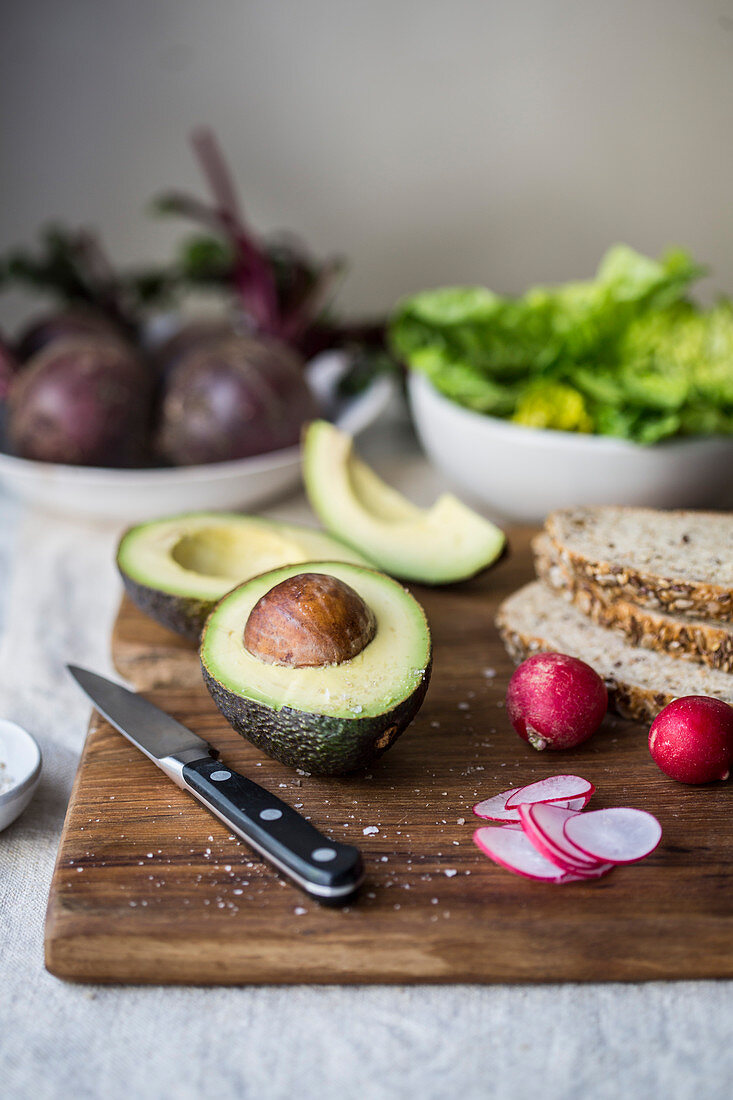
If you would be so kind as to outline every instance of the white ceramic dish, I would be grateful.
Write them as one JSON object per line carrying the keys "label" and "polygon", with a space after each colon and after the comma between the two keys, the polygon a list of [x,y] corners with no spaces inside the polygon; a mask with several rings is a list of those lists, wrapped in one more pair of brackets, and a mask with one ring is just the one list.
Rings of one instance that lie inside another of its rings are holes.
{"label": "white ceramic dish", "polygon": [[0,762],[6,766],[1,774],[12,783],[6,788],[0,786],[0,832],[10,825],[23,811],[31,800],[40,779],[42,762],[40,750],[36,742],[29,733],[15,723],[4,719],[0,719]]}
{"label": "white ceramic dish", "polygon": [[463,408],[437,392],[423,376],[411,372],[408,382],[410,402],[418,434],[428,456],[454,483],[499,516],[520,522],[538,523],[554,508],[600,504],[634,505],[663,508],[728,507],[733,503],[733,437],[679,440],[647,447],[614,438],[528,428]]}
{"label": "white ceramic dish", "polygon": [[[186,467],[128,470],[74,466],[31,461],[3,453],[0,438],[0,484],[16,496],[56,512],[108,520],[137,521],[182,511],[231,509],[246,508],[278,496],[297,486],[300,478],[300,459],[298,446],[264,455],[228,462]],[[346,400],[336,400],[336,384],[346,365],[341,353],[328,353],[319,357],[308,367],[308,379],[327,414],[339,427],[357,436],[383,413],[394,392],[393,381],[385,376],[377,377],[364,392]]]}

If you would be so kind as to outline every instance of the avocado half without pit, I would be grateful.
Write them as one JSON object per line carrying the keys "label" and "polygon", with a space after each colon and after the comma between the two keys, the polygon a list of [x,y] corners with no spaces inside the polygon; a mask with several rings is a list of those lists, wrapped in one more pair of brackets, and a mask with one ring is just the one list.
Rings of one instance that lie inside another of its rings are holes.
{"label": "avocado half without pit", "polygon": [[138,608],[165,627],[197,643],[207,617],[220,597],[244,580],[276,567],[322,559],[368,564],[362,555],[326,533],[309,528],[236,513],[189,513],[137,525],[125,533],[118,547],[117,564],[128,595]]}
{"label": "avocado half without pit", "polygon": [[199,649],[204,679],[217,706],[235,730],[269,755],[310,774],[337,775],[363,768],[384,753],[415,717],[427,691],[431,668],[431,639],[426,617],[420,605],[400,584],[376,570],[334,561],[287,566],[249,579],[223,598],[208,619]]}
{"label": "avocado half without pit", "polygon": [[378,567],[401,579],[433,585],[443,585],[468,579],[487,568],[499,559],[505,547],[505,535],[499,528],[449,493],[442,494],[430,508],[421,509],[383,481],[354,452],[352,438],[329,422],[321,420],[310,423],[304,434],[303,469],[306,490],[312,507],[324,526],[335,536],[357,549]]}

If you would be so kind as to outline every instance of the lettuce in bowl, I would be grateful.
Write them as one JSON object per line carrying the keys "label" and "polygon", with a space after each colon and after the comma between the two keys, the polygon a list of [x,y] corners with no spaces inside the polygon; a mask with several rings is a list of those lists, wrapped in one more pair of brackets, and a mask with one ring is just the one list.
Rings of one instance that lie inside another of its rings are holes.
{"label": "lettuce in bowl", "polygon": [[518,298],[502,297],[482,287],[457,287],[426,291],[401,301],[392,318],[390,331],[393,350],[411,369],[423,373],[441,394],[472,410],[535,427],[614,436],[649,445],[674,436],[733,434],[733,304],[723,301],[710,310],[700,310],[687,297],[691,283],[704,272],[686,253],[674,249],[655,261],[624,245],[616,245],[605,254],[594,279],[535,288]]}

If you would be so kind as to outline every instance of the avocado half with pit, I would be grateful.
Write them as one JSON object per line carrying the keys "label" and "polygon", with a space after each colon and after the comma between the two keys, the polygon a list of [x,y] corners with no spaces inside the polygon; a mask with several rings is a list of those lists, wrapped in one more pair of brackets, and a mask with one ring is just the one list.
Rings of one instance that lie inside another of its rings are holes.
{"label": "avocado half with pit", "polygon": [[304,435],[303,458],[304,481],[311,505],[325,527],[333,534],[354,547],[391,575],[404,579],[434,585],[448,584],[467,579],[487,568],[501,556],[505,546],[505,534],[492,523],[472,510],[451,494],[442,494],[430,509],[419,508],[378,477],[373,470],[354,454],[352,438],[328,422],[318,420],[309,425]]}
{"label": "avocado half with pit", "polygon": [[425,614],[418,602],[396,581],[374,570],[334,561],[292,565],[251,578],[223,598],[209,617],[199,646],[203,675],[215,703],[234,729],[270,756],[312,774],[337,775],[363,768],[387,750],[414,718],[424,698],[431,672],[431,637]]}
{"label": "avocado half with pit", "polygon": [[278,566],[321,559],[367,564],[363,556],[328,534],[308,528],[235,513],[188,513],[140,524],[124,533],[118,548],[116,562],[129,597],[143,612],[167,628],[194,642],[198,642],[207,616],[221,597],[244,580]]}

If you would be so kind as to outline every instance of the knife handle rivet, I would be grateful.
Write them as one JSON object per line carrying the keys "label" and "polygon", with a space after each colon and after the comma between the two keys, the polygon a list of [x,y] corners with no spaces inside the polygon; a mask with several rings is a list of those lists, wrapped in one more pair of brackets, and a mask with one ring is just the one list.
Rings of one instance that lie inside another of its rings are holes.
{"label": "knife handle rivet", "polygon": [[210,780],[217,782],[223,782],[231,778],[231,772],[226,770],[218,770],[210,773]]}
{"label": "knife handle rivet", "polygon": [[262,820],[272,821],[277,820],[282,817],[282,811],[275,808],[268,808],[261,811],[259,815]]}
{"label": "knife handle rivet", "polygon": [[311,853],[312,859],[318,862],[329,862],[334,859],[335,859],[337,854],[335,850],[331,848],[317,848]]}

